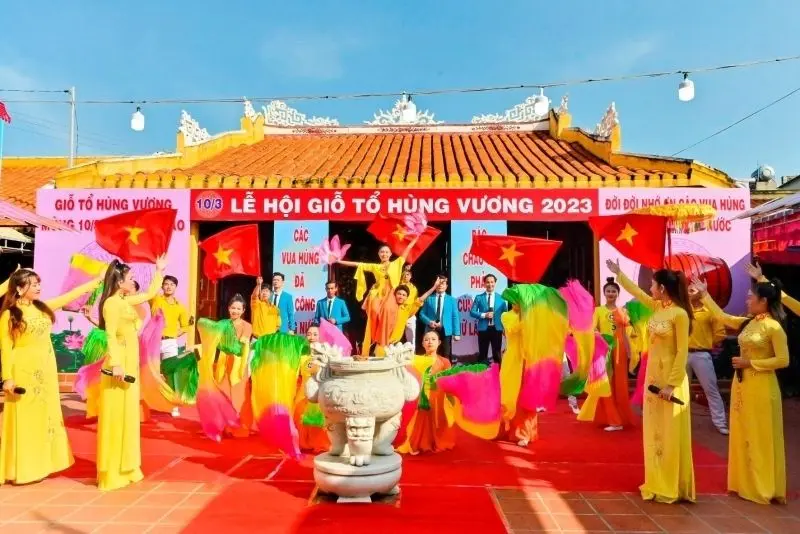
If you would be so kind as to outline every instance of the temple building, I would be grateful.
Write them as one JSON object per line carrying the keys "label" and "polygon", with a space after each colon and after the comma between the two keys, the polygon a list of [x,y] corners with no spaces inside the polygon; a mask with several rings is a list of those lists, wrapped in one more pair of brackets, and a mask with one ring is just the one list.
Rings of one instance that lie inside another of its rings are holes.
{"label": "temple building", "polygon": [[[599,295],[605,275],[604,259],[610,255],[595,239],[586,222],[589,216],[619,213],[656,203],[704,202],[714,204],[720,215],[719,231],[749,232],[749,222],[741,220],[734,230],[722,220],[749,208],[749,193],[723,172],[693,160],[623,152],[620,121],[613,102],[591,131],[573,126],[566,96],[558,106],[539,114],[535,96],[503,113],[475,116],[466,124],[444,124],[429,110],[420,111],[410,96],[403,95],[389,111],[380,111],[363,124],[346,126],[329,117],[310,117],[278,100],[258,109],[246,100],[238,129],[212,135],[184,111],[181,115],[174,152],[154,155],[83,160],[68,169],[60,160],[8,161],[3,174],[4,184],[19,184],[13,195],[28,206],[33,204],[32,192],[38,187],[37,213],[62,221],[82,235],[70,253],[91,251],[93,221],[118,211],[168,204],[179,210],[173,245],[182,257],[172,262],[189,307],[202,317],[223,314],[226,300],[234,293],[250,294],[254,280],[236,276],[216,284],[203,279],[198,243],[231,224],[258,223],[264,277],[277,270],[287,275],[287,289],[295,296],[298,315],[307,319],[328,278],[337,278],[343,297],[353,299],[352,271],[310,265],[294,252],[310,251],[334,234],[352,246],[347,259],[375,262],[379,244],[365,229],[378,213],[400,216],[421,210],[442,234],[414,266],[414,279],[420,288],[427,287],[438,272],[450,275],[452,294],[460,296],[480,291],[482,276],[493,269],[469,254],[470,235],[477,233],[518,235],[559,240],[564,243],[542,282],[555,285],[576,277]],[[687,240],[685,253],[728,267],[749,253],[749,241],[737,258]],[[36,240],[57,239],[58,232],[38,231]],[[360,315],[357,303],[353,302],[352,315]]]}

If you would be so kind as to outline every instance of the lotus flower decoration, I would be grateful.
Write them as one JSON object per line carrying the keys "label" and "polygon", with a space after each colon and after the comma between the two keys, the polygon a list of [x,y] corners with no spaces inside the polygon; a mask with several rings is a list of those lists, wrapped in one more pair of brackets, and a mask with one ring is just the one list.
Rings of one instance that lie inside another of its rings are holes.
{"label": "lotus flower decoration", "polygon": [[83,346],[84,342],[84,336],[79,333],[74,333],[66,336],[64,340],[64,347],[69,350],[81,350]]}
{"label": "lotus flower decoration", "polygon": [[410,235],[417,236],[422,235],[425,231],[427,227],[427,218],[423,212],[420,211],[416,213],[407,215],[404,218],[406,229]]}
{"label": "lotus flower decoration", "polygon": [[338,235],[334,235],[330,240],[325,239],[321,246],[316,248],[320,255],[320,262],[324,265],[330,265],[344,258],[351,245],[347,244],[341,245],[340,240]]}

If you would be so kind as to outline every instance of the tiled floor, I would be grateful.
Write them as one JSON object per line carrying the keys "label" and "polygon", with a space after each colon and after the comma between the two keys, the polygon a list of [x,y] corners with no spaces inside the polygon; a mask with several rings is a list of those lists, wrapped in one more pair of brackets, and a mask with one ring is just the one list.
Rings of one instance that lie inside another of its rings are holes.
{"label": "tiled floor", "polygon": [[792,501],[786,506],[760,506],[734,497],[722,496],[701,496],[696,504],[666,505],[643,502],[636,494],[608,493],[549,493],[512,489],[494,489],[493,493],[499,508],[503,513],[509,531],[518,534],[549,532],[582,533],[586,532],[675,533],[697,534],[716,533],[752,533],[795,534],[800,532],[800,501]]}

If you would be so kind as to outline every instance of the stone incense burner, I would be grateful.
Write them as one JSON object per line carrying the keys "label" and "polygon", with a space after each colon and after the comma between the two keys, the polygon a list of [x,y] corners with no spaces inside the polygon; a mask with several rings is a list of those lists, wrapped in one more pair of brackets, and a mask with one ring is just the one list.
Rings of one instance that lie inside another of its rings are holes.
{"label": "stone incense burner", "polygon": [[313,363],[318,366],[318,373],[306,383],[306,395],[311,402],[318,402],[325,417],[326,427],[331,443],[329,452],[318,455],[315,459],[314,478],[321,491],[339,496],[339,502],[370,502],[373,494],[395,494],[399,492],[398,484],[401,474],[402,459],[395,451],[392,444],[400,427],[402,409],[405,403],[416,399],[420,391],[419,383],[406,369],[415,354],[412,344],[397,344],[386,348],[385,357],[359,360],[343,356],[338,348],[318,343],[312,346]]}

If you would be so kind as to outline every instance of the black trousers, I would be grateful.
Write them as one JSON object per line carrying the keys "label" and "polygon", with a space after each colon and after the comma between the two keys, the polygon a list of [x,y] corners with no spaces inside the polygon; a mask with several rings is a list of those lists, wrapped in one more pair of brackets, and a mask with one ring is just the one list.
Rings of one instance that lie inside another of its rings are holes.
{"label": "black trousers", "polygon": [[499,365],[501,362],[502,336],[502,332],[497,330],[495,326],[488,326],[486,330],[478,332],[478,340],[479,358],[480,362],[490,363],[488,355],[490,346],[492,351],[492,360]]}
{"label": "black trousers", "polygon": [[451,361],[452,361],[452,336],[446,336],[442,330],[439,330],[442,340],[439,353],[444,357]]}

